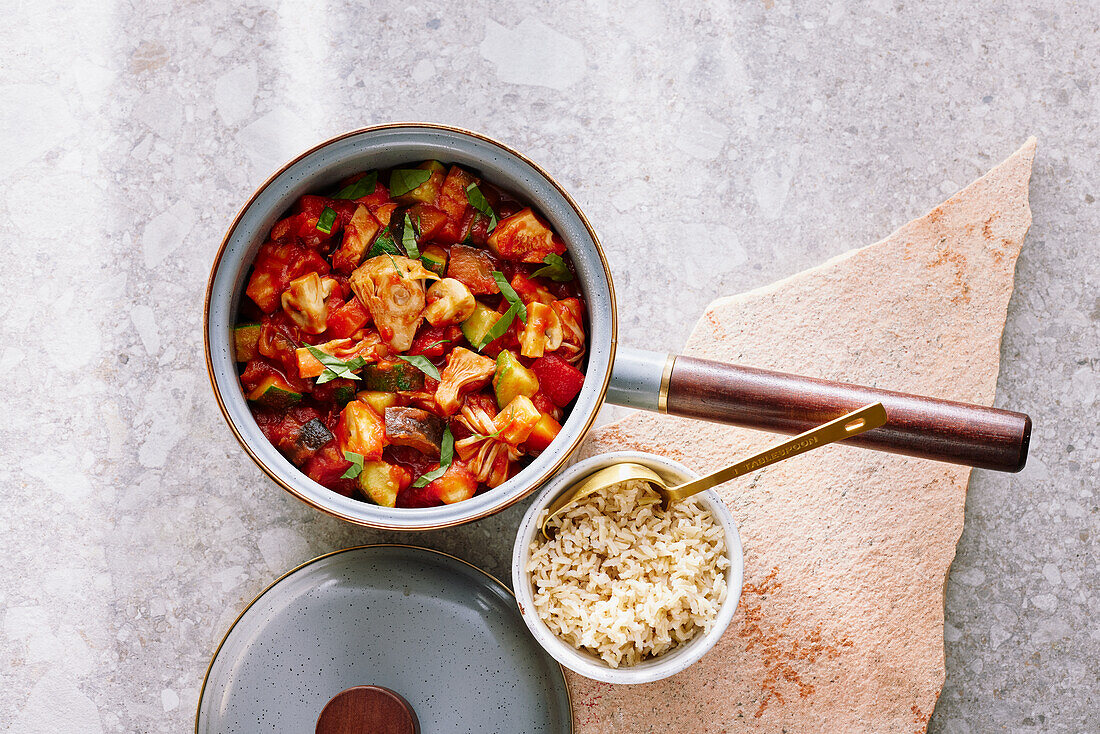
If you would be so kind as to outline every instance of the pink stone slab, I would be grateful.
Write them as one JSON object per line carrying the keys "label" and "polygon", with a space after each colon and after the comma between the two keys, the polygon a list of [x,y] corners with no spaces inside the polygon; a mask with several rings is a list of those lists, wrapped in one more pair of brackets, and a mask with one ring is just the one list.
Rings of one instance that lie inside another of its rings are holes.
{"label": "pink stone slab", "polygon": [[[578,734],[665,732],[924,732],[944,681],[943,588],[962,528],[968,468],[837,445],[777,465],[718,488],[741,528],[745,549],[745,586],[739,611],[718,646],[693,667],[667,680],[639,686],[613,686],[570,675]],[[1027,190],[1036,145],[1032,137],[1013,156],[921,218],[906,224],[886,239],[769,286],[712,303],[692,333],[684,354],[988,405],[993,401],[1000,360],[1000,344],[1017,258],[1031,221]],[[640,412],[593,433],[581,455],[628,448],[661,453],[705,473],[777,440],[775,436],[707,423],[703,440],[698,422]]]}

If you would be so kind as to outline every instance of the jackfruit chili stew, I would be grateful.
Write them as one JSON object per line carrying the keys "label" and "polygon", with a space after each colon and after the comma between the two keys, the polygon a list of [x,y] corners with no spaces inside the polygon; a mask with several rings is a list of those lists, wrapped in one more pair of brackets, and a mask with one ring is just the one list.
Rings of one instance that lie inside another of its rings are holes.
{"label": "jackfruit chili stew", "polygon": [[500,485],[551,444],[584,380],[585,308],[564,243],[532,209],[462,168],[429,161],[414,167],[357,174],[326,195],[305,195],[274,227],[254,262],[234,333],[242,387],[263,435],[310,478],[336,492],[388,507],[425,507],[458,502]]}

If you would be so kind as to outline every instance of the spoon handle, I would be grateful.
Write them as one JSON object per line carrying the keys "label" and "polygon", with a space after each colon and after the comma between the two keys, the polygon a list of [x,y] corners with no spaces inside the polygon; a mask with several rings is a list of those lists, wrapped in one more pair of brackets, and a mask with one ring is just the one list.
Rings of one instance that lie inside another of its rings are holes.
{"label": "spoon handle", "polygon": [[668,490],[668,501],[681,500],[747,473],[820,447],[864,432],[881,426],[887,422],[887,415],[882,403],[875,403],[849,413],[756,454],[738,463],[698,479]]}

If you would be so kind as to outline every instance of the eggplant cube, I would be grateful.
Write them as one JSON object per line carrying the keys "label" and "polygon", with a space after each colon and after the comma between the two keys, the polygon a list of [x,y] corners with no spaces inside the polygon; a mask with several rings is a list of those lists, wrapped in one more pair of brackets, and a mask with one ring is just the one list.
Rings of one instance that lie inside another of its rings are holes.
{"label": "eggplant cube", "polygon": [[441,452],[443,429],[442,419],[428,411],[407,407],[387,407],[385,411],[386,437],[391,444],[411,447],[428,456],[438,457]]}

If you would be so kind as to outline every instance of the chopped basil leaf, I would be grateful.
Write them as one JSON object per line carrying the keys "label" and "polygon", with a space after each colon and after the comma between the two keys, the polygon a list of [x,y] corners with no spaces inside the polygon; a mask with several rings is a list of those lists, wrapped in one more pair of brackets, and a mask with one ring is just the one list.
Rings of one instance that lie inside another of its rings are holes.
{"label": "chopped basil leaf", "polygon": [[527,322],[527,311],[526,306],[504,276],[502,272],[493,270],[492,274],[495,281],[506,300],[513,306],[518,306],[518,313],[523,324]]}
{"label": "chopped basil leaf", "polygon": [[350,360],[345,361],[333,356],[314,346],[306,345],[307,349],[325,368],[317,380],[317,384],[323,384],[335,379],[342,378],[360,380],[359,376],[353,373],[353,370],[363,369],[367,361],[358,355]]}
{"label": "chopped basil leaf", "polygon": [[344,473],[340,478],[357,478],[363,469],[363,465],[364,457],[360,454],[344,450],[343,454],[346,460],[352,464]]}
{"label": "chopped basil leaf", "polygon": [[423,475],[411,485],[416,488],[425,486],[430,482],[442,476],[450,466],[453,460],[454,438],[448,425],[444,429],[441,445],[440,466],[436,469],[429,472]]}
{"label": "chopped basil leaf", "polygon": [[402,244],[410,259],[419,259],[420,255],[417,245],[417,232],[414,228],[410,215],[406,212],[404,218],[404,222],[402,238]]}
{"label": "chopped basil leaf", "polygon": [[478,352],[491,342],[500,337],[507,331],[519,310],[523,303],[513,303],[509,308],[486,333],[480,344],[476,345]]}
{"label": "chopped basil leaf", "polygon": [[409,356],[403,355],[398,355],[398,358],[416,367],[427,375],[438,381],[440,378],[440,374],[436,366],[425,357],[420,355]]}
{"label": "chopped basil leaf", "polygon": [[319,217],[316,225],[316,229],[326,234],[330,234],[337,215],[335,210],[325,206]]}
{"label": "chopped basil leaf", "polygon": [[343,188],[334,195],[333,198],[354,200],[373,193],[376,187],[378,173],[375,171],[370,171],[367,175]]}
{"label": "chopped basil leaf", "polygon": [[562,257],[556,254],[549,254],[544,260],[545,266],[533,272],[531,277],[547,277],[556,282],[565,282],[573,279],[573,275]]}
{"label": "chopped basil leaf", "polygon": [[485,197],[480,190],[476,183],[472,183],[466,189],[468,202],[477,210],[489,218],[488,232],[492,232],[495,228],[497,224],[497,219],[493,210]]}
{"label": "chopped basil leaf", "polygon": [[378,236],[367,254],[368,259],[384,254],[397,255],[401,254],[400,250],[394,241],[391,230],[386,226]]}
{"label": "chopped basil leaf", "polygon": [[424,183],[428,181],[431,175],[431,171],[420,169],[396,169],[391,172],[390,179],[390,192],[391,196],[400,196],[409,193]]}
{"label": "chopped basil leaf", "polygon": [[399,278],[403,280],[405,277],[405,275],[398,265],[394,259],[392,254],[386,253],[389,258],[394,269],[399,276]]}
{"label": "chopped basil leaf", "polygon": [[427,350],[446,343],[450,343],[452,341],[448,339],[444,339],[432,343],[423,348],[423,352]]}

